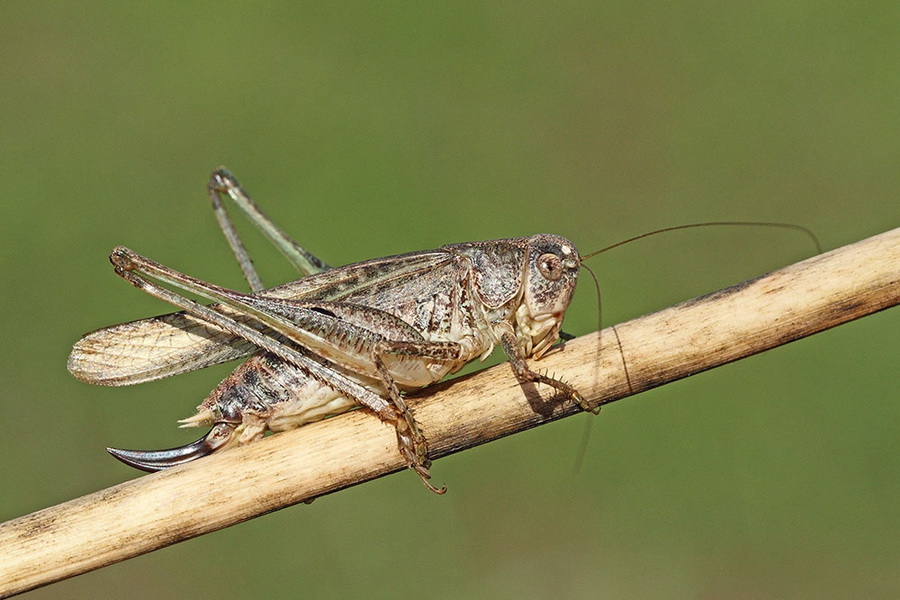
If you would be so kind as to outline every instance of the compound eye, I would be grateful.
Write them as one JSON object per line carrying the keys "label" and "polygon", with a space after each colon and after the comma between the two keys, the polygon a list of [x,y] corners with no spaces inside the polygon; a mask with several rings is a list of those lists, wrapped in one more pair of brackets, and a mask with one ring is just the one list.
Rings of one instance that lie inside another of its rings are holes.
{"label": "compound eye", "polygon": [[544,278],[553,281],[559,280],[563,273],[563,265],[561,260],[557,255],[550,253],[545,253],[538,258],[537,264],[539,271]]}

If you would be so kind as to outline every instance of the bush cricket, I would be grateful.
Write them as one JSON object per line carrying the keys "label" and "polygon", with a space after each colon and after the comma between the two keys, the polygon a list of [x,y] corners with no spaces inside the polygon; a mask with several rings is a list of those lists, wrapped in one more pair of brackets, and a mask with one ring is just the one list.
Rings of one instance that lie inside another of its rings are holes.
{"label": "bush cricket", "polygon": [[[497,345],[503,348],[519,381],[546,384],[588,410],[593,410],[571,385],[530,369],[526,358],[538,359],[559,339],[561,323],[575,288],[581,259],[574,245],[563,237],[543,233],[528,237],[456,244],[331,268],[288,237],[264,215],[231,174],[223,169],[214,171],[208,189],[215,213],[253,293],[234,292],[187,276],[118,246],[109,257],[118,275],[139,288],[180,308],[182,312],[121,324],[89,333],[74,345],[67,367],[77,379],[97,385],[125,385],[148,381],[251,355],[204,400],[195,416],[182,420],[182,426],[212,425],[209,433],[189,445],[161,451],[108,450],[113,456],[138,469],[154,471],[188,462],[230,445],[255,441],[267,431],[282,431],[362,405],[396,429],[398,447],[407,464],[433,492],[445,491],[430,484],[426,442],[402,394],[430,385],[477,358],[486,358]],[[306,277],[265,290],[221,201],[229,197]],[[205,307],[169,289],[178,288],[215,301]]]}
{"label": "bush cricket", "polygon": [[[89,332],[74,345],[67,368],[77,378],[88,383],[117,386],[144,382],[250,356],[218,385],[198,407],[196,415],[180,421],[183,427],[212,426],[208,434],[185,446],[155,452],[107,448],[114,457],[140,470],[155,471],[189,462],[229,446],[256,441],[268,431],[282,431],[362,406],[395,428],[399,453],[430,490],[442,494],[446,488],[431,485],[426,441],[402,394],[433,384],[477,358],[484,359],[498,346],[503,348],[518,381],[545,384],[588,411],[597,412],[571,385],[530,368],[526,359],[540,359],[562,335],[560,327],[572,297],[583,259],[653,233],[710,225],[772,225],[810,231],[796,225],[772,223],[702,223],[668,228],[633,238],[582,257],[569,240],[553,234],[455,244],[331,268],[299,245],[268,219],[230,173],[218,168],[212,175],[207,189],[217,220],[251,288],[251,293],[236,292],[185,275],[119,246],[109,256],[118,276],[182,311]],[[228,197],[304,276],[296,281],[265,289],[221,200]],[[171,289],[177,288],[214,301],[204,306]]]}

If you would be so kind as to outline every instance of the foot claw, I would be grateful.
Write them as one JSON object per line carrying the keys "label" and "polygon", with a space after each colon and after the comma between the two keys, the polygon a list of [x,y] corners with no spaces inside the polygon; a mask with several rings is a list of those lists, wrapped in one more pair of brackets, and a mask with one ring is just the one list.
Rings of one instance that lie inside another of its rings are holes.
{"label": "foot claw", "polygon": [[601,405],[593,406],[589,403],[582,397],[580,395],[576,395],[574,399],[579,406],[586,412],[590,412],[594,415],[599,415],[601,411]]}
{"label": "foot claw", "polygon": [[427,467],[422,465],[410,464],[409,468],[415,471],[419,476],[423,484],[432,492],[439,495],[443,495],[447,490],[445,484],[438,488],[431,484],[429,480],[431,476]]}
{"label": "foot claw", "polygon": [[423,483],[429,490],[438,495],[442,495],[446,493],[447,489],[446,485],[442,485],[442,486],[438,488],[433,485],[428,481],[422,478]]}

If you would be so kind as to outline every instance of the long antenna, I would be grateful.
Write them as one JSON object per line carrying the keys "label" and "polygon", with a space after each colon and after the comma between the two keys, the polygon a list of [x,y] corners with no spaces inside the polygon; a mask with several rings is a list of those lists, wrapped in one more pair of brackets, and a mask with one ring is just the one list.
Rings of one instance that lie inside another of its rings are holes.
{"label": "long antenna", "polygon": [[715,222],[705,222],[681,225],[663,228],[638,235],[589,253],[581,257],[583,261],[599,254],[634,241],[662,233],[685,229],[714,226],[733,226],[774,227],[799,231],[805,234],[812,240],[816,247],[818,255],[823,252],[822,247],[817,237],[812,230],[802,226],[788,223],[771,222],[733,221],[719,221]]}
{"label": "long antenna", "polygon": [[[773,227],[798,231],[805,234],[813,241],[818,254],[822,254],[823,250],[820,242],[812,230],[803,226],[788,223],[772,222],[730,221],[717,221],[688,224],[668,227],[648,232],[635,236],[581,256],[581,267],[586,269],[592,277],[597,296],[598,308],[598,333],[602,328],[602,305],[599,281],[594,272],[584,264],[585,260],[602,253],[637,240],[663,233],[686,229],[715,226],[736,226]],[[575,474],[580,471],[586,452],[594,419],[588,419],[586,424],[576,457],[574,470]],[[633,392],[632,384],[624,354],[621,356],[626,381],[632,394]],[[618,333],[613,325],[613,331],[618,341]],[[619,342],[620,351],[621,353],[621,342]]]}

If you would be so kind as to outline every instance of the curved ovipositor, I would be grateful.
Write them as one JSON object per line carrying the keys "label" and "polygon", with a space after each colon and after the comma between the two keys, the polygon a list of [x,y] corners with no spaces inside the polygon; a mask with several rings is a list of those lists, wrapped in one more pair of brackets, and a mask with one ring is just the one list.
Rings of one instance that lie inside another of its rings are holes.
{"label": "curved ovipositor", "polygon": [[168,449],[151,451],[131,450],[107,447],[107,451],[114,457],[128,465],[147,472],[153,472],[162,470],[187,463],[210,454],[230,441],[236,425],[229,423],[217,423],[207,434],[195,441],[186,445]]}

